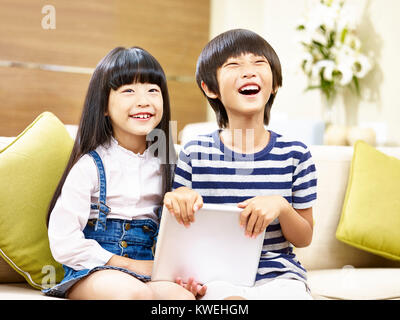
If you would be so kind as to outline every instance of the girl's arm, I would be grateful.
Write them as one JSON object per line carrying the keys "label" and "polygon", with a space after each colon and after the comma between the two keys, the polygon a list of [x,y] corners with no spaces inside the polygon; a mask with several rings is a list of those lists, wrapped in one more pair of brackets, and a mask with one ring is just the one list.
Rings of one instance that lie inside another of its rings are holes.
{"label": "girl's arm", "polygon": [[92,239],[86,239],[83,232],[88,220],[90,212],[91,195],[97,187],[98,181],[97,170],[93,161],[89,155],[84,155],[71,169],[66,179],[61,193],[50,216],[49,223],[48,232],[50,247],[52,253],[55,260],[76,270],[87,269],[106,264],[110,260],[112,253],[101,247],[98,242]]}

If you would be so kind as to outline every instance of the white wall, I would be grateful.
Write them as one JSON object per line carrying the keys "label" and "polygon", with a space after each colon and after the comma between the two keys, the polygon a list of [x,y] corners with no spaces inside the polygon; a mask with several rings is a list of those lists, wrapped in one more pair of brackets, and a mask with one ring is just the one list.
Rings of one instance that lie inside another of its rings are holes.
{"label": "white wall", "polygon": [[[245,0],[211,0],[211,14],[210,39],[220,33],[233,28],[245,28],[255,31],[264,37],[274,48],[281,60],[283,76],[283,86],[278,94],[271,112],[287,113],[290,118],[309,118],[318,119],[322,118],[321,98],[318,91],[303,92],[306,85],[306,79],[299,66],[302,49],[296,44],[296,36],[295,23],[306,13],[308,8],[320,0]],[[400,100],[398,96],[400,92],[400,39],[397,32],[400,28],[400,0],[347,0],[346,5],[354,15],[360,38],[365,49],[373,52],[375,59],[375,67],[365,79],[361,80],[362,98],[358,100],[346,95],[346,105],[351,105],[348,117],[350,123],[380,122],[386,126],[386,145],[400,145]],[[214,119],[213,111],[209,109],[209,120]]]}

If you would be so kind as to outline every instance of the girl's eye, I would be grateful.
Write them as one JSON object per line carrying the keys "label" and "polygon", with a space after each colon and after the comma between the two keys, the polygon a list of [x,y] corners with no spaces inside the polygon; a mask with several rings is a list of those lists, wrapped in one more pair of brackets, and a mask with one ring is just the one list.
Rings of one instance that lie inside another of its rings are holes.
{"label": "girl's eye", "polygon": [[134,90],[132,89],[126,89],[121,92],[125,93],[134,93]]}
{"label": "girl's eye", "polygon": [[256,63],[258,64],[267,63],[267,61],[265,60],[257,60]]}
{"label": "girl's eye", "polygon": [[148,92],[158,92],[160,91],[156,88],[152,88],[148,90],[150,91]]}

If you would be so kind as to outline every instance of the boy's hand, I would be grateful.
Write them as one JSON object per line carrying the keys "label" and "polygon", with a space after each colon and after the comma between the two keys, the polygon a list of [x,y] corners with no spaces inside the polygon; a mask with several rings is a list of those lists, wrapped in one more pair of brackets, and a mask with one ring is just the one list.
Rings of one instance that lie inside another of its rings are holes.
{"label": "boy's hand", "polygon": [[174,215],[179,224],[184,224],[187,228],[194,220],[195,222],[194,213],[203,206],[203,200],[201,196],[195,191],[189,188],[185,187],[180,187],[171,192],[166,192],[164,199],[164,204],[170,212],[170,213]]}
{"label": "boy's hand", "polygon": [[177,277],[179,278],[176,278],[175,282],[183,287],[187,290],[189,291],[197,298],[204,296],[206,292],[207,288],[205,285],[202,285],[196,282],[193,278],[189,278],[188,282],[186,283],[183,282],[181,278]]}
{"label": "boy's hand", "polygon": [[245,228],[245,235],[251,237],[255,237],[265,230],[270,223],[276,219],[287,206],[289,204],[283,197],[279,196],[259,196],[252,198],[248,199],[238,204],[238,208],[244,208],[240,215],[240,225]]}

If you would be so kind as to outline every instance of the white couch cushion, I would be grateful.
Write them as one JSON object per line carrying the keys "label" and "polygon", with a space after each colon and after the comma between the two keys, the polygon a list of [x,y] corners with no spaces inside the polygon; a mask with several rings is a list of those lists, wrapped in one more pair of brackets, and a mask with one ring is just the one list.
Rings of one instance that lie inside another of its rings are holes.
{"label": "white couch cushion", "polygon": [[360,300],[387,299],[400,299],[400,269],[386,268],[370,268],[360,269],[348,267],[340,269],[316,270],[308,273],[308,281],[313,297],[317,299],[323,298],[338,299]]}
{"label": "white couch cushion", "polygon": [[33,288],[27,283],[7,283],[5,284],[0,284],[0,301],[3,300],[55,300],[61,298],[52,297],[44,295],[41,291]]}

